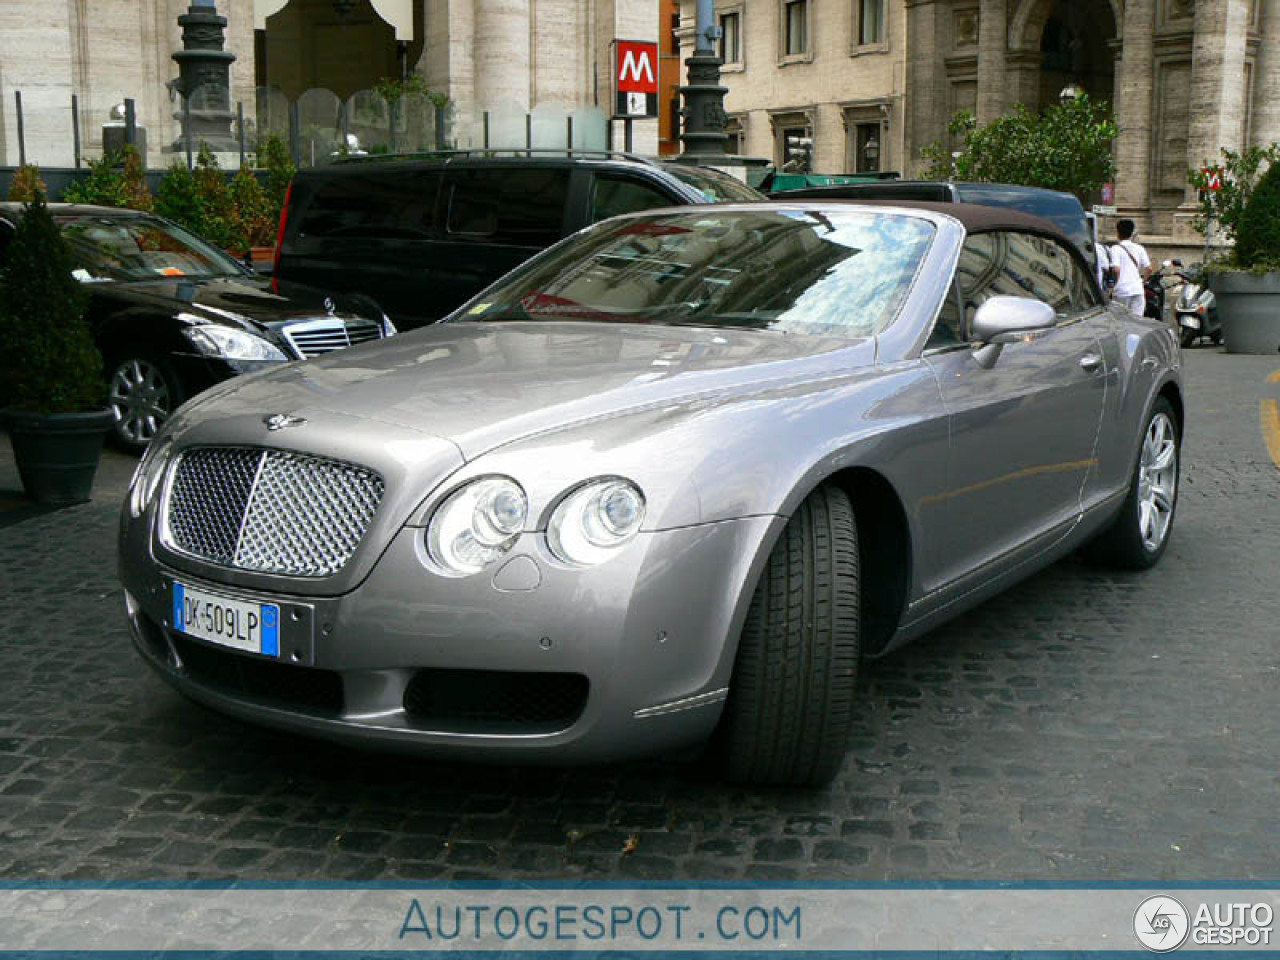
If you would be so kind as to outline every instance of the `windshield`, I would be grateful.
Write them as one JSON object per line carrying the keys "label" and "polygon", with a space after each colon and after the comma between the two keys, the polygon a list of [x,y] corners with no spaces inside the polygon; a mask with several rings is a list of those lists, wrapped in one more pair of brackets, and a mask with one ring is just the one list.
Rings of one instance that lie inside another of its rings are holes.
{"label": "windshield", "polygon": [[737,179],[718,170],[676,163],[665,163],[662,168],[702,194],[706,202],[714,203],[727,202],[756,202],[764,199],[761,194]]}
{"label": "windshield", "polygon": [[489,321],[569,320],[766,329],[809,335],[860,338],[876,335],[893,321],[934,236],[934,226],[925,219],[894,213],[739,208],[618,218],[580,233],[494,287],[454,319]]}
{"label": "windshield", "polygon": [[59,219],[60,228],[71,249],[76,268],[72,274],[83,282],[106,281],[132,281],[173,277],[204,279],[240,275],[245,272],[234,259],[182,229],[153,217],[132,215],[128,216],[94,215]]}

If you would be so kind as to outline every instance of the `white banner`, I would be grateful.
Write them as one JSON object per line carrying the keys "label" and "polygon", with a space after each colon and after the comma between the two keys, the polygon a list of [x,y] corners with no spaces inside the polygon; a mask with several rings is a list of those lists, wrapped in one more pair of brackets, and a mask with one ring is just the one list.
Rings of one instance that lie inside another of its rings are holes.
{"label": "white banner", "polygon": [[626,950],[631,952],[692,951],[1051,951],[1278,951],[1273,924],[1280,905],[1280,889],[1091,888],[1014,885],[1008,888],[887,886],[883,887],[710,885],[436,887],[246,885],[173,887],[113,885],[90,888],[51,884],[0,889],[0,951],[128,952],[189,951],[365,952]]}

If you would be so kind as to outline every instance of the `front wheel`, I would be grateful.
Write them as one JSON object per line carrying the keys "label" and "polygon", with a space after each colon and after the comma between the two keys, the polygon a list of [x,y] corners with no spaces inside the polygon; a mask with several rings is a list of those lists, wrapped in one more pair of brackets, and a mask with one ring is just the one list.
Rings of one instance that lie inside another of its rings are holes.
{"label": "front wheel", "polygon": [[849,495],[834,485],[823,485],[802,503],[772,551],[754,594],[742,632],[717,745],[729,778],[738,782],[760,784],[820,785],[830,780],[841,767],[852,722],[859,655],[859,572],[857,527]]}
{"label": "front wheel", "polygon": [[1156,401],[1145,427],[1141,448],[1126,500],[1118,517],[1088,548],[1089,558],[1127,569],[1148,569],[1156,564],[1166,549],[1173,524],[1177,501],[1179,477],[1180,439],[1176,414],[1168,400],[1162,396]]}
{"label": "front wheel", "polygon": [[113,438],[120,447],[134,453],[142,453],[182,399],[180,384],[164,360],[140,353],[118,359],[110,368],[108,401],[114,415]]}
{"label": "front wheel", "polygon": [[1191,347],[1198,338],[1198,333],[1192,329],[1182,328],[1180,332],[1180,346],[1184,349]]}

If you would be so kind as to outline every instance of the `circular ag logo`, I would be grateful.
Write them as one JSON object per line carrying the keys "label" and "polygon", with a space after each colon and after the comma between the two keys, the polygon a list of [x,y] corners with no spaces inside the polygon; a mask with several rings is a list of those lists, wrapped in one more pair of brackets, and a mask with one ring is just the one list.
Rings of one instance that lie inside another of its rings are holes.
{"label": "circular ag logo", "polygon": [[1141,903],[1135,912],[1133,924],[1136,937],[1145,948],[1154,952],[1163,953],[1177,949],[1187,939],[1190,923],[1189,914],[1179,901],[1169,896],[1159,895],[1150,897]]}

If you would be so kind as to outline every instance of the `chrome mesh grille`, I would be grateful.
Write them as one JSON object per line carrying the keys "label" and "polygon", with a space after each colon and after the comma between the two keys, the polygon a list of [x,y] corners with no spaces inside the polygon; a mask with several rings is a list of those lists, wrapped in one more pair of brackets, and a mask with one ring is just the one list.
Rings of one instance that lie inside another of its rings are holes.
{"label": "chrome mesh grille", "polygon": [[224,565],[231,565],[235,555],[241,522],[247,508],[263,451],[239,448],[205,448],[192,450],[183,456],[169,495],[168,531],[174,545],[184,552]]}
{"label": "chrome mesh grille", "polygon": [[383,330],[376,321],[360,318],[345,320],[338,317],[329,317],[289,325],[283,328],[284,335],[301,357],[308,358],[341,349],[355,344],[380,339]]}
{"label": "chrome mesh grille", "polygon": [[219,447],[189,449],[178,460],[166,505],[163,538],[167,546],[194,557],[238,569],[306,577],[324,577],[339,571],[353,554],[372,519],[384,493],[384,482],[377,474],[351,464],[283,451]]}

